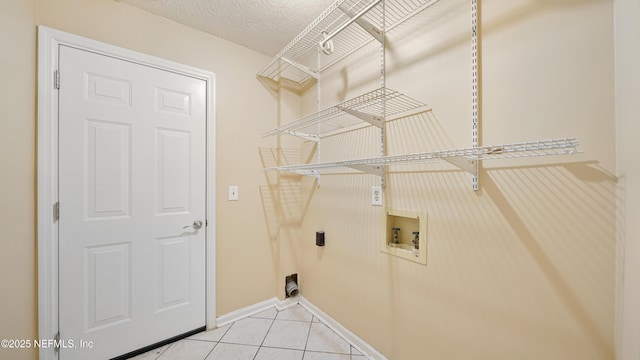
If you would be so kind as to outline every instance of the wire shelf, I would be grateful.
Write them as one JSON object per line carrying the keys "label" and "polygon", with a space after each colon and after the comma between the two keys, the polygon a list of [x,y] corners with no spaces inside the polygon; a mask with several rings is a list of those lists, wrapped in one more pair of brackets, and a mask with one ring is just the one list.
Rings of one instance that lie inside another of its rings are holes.
{"label": "wire shelf", "polygon": [[[390,30],[412,16],[440,0],[337,0],[275,56],[271,62],[258,73],[258,77],[262,77],[276,81],[284,78],[292,81],[299,86],[312,79],[317,74],[375,39],[384,37],[384,32]],[[327,36],[332,36],[332,50],[331,54],[323,53],[318,57],[320,49],[320,43],[324,41]],[[358,14],[362,14],[355,22],[354,19]]]}
{"label": "wire shelf", "polygon": [[324,134],[331,133],[359,124],[365,121],[369,122],[380,127],[384,125],[384,120],[390,117],[426,107],[426,105],[399,92],[388,88],[380,88],[312,114],[263,134],[263,137],[286,134],[308,138],[314,136],[318,138]]}
{"label": "wire shelf", "polygon": [[[384,85],[384,36],[399,25],[440,0],[337,0],[297,36],[258,73],[258,79],[271,86],[274,81],[301,91],[305,90],[319,78],[321,72],[372,42],[379,41],[382,49],[383,79]],[[280,171],[319,178],[321,170],[347,168],[380,176],[383,187],[387,166],[445,161],[473,175],[473,188],[477,191],[478,161],[486,160],[574,154],[582,152],[576,149],[580,145],[575,138],[566,138],[485,146],[477,146],[478,90],[475,76],[473,81],[474,107],[474,140],[471,148],[464,148],[348,160],[291,165],[278,161],[272,166],[265,167],[264,171]],[[346,131],[359,124],[370,124],[381,128],[381,148],[384,155],[385,122],[389,120],[428,110],[425,105],[394,90],[383,87],[307,116],[265,133],[263,137],[287,134],[318,142],[323,137]],[[474,77],[478,69],[476,37],[479,31],[477,2],[472,0],[472,57]]]}
{"label": "wire shelf", "polygon": [[381,167],[379,166],[425,163],[444,160],[448,161],[461,158],[471,161],[511,158],[517,158],[556,155],[567,155],[579,153],[577,149],[580,143],[574,138],[544,140],[470,148],[465,148],[399,155],[331,162],[314,163],[266,168],[265,171],[284,171],[301,174],[315,175],[319,170],[344,167],[359,169],[363,166]]}

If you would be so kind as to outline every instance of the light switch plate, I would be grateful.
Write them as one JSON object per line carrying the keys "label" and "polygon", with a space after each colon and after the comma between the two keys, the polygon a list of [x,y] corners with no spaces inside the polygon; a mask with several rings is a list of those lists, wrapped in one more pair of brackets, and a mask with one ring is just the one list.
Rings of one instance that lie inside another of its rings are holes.
{"label": "light switch plate", "polygon": [[372,186],[372,193],[371,204],[375,206],[382,206],[383,204],[383,198],[382,187],[380,186]]}
{"label": "light switch plate", "polygon": [[239,198],[238,190],[238,186],[229,186],[229,195],[228,197],[229,201],[237,201]]}

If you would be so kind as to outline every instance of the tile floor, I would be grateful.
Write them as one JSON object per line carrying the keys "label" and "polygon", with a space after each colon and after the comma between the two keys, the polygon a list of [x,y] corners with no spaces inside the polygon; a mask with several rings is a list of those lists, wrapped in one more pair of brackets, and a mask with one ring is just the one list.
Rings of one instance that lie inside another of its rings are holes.
{"label": "tile floor", "polygon": [[330,329],[300,305],[296,304],[281,311],[272,308],[222,327],[203,332],[132,358],[129,360],[363,360],[368,359],[345,340]]}

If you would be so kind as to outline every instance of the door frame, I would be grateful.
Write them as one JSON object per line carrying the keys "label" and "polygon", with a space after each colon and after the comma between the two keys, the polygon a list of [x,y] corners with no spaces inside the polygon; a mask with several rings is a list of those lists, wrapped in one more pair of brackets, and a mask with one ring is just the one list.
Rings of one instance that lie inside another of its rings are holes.
{"label": "door frame", "polygon": [[[38,26],[38,70],[37,173],[37,228],[38,270],[38,338],[42,340],[55,339],[59,329],[58,314],[58,223],[54,218],[56,211],[55,205],[58,200],[58,92],[55,88],[55,79],[54,72],[58,69],[59,45],[66,45],[80,49],[200,79],[206,81],[206,165],[206,253],[205,257],[206,327],[210,329],[216,326],[215,278],[216,206],[215,180],[216,176],[215,137],[215,74],[211,72],[122,48],[43,26]],[[53,347],[40,347],[39,352],[39,360],[58,360],[58,354]],[[82,339],[61,339],[77,342]]]}

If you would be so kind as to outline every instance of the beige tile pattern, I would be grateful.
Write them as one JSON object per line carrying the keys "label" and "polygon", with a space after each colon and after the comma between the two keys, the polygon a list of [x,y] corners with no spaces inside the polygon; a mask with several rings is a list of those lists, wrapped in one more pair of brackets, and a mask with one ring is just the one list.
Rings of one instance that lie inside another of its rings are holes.
{"label": "beige tile pattern", "polygon": [[351,345],[341,337],[334,332],[323,323],[312,323],[308,340],[306,350],[330,353],[347,354],[351,354]]}
{"label": "beige tile pattern", "polygon": [[189,340],[180,340],[173,344],[156,359],[159,360],[203,360],[211,351],[215,345],[214,343]]}
{"label": "beige tile pattern", "polygon": [[276,319],[279,320],[287,320],[298,321],[311,322],[314,316],[305,309],[305,308],[298,304],[296,304],[285,309],[279,312],[278,313]]}
{"label": "beige tile pattern", "polygon": [[230,328],[231,324],[220,327],[207,331],[201,332],[192,336],[187,339],[191,340],[195,340],[210,341],[216,342],[220,340]]}
{"label": "beige tile pattern", "polygon": [[255,360],[303,360],[304,351],[298,350],[287,349],[279,348],[271,348],[263,346],[260,349],[255,358]]}
{"label": "beige tile pattern", "polygon": [[367,360],[365,356],[344,339],[338,335],[303,307],[297,304],[280,311],[274,307],[216,329],[196,334],[187,338],[132,358],[136,360]]}
{"label": "beige tile pattern", "polygon": [[304,350],[305,348],[310,327],[310,322],[305,322],[293,321],[275,320],[263,344],[265,346],[291,349]]}
{"label": "beige tile pattern", "polygon": [[328,353],[316,352],[309,351],[305,352],[303,360],[351,360],[351,355],[342,354]]}
{"label": "beige tile pattern", "polygon": [[260,312],[251,316],[251,317],[256,318],[275,319],[278,314],[278,310],[274,307],[272,307],[268,309]]}
{"label": "beige tile pattern", "polygon": [[216,346],[206,359],[207,360],[253,360],[259,348],[258,346],[248,345],[219,343]]}
{"label": "beige tile pattern", "polygon": [[265,338],[274,320],[266,319],[250,318],[246,318],[235,322],[222,338],[220,342],[229,343],[255,345],[261,345]]}

